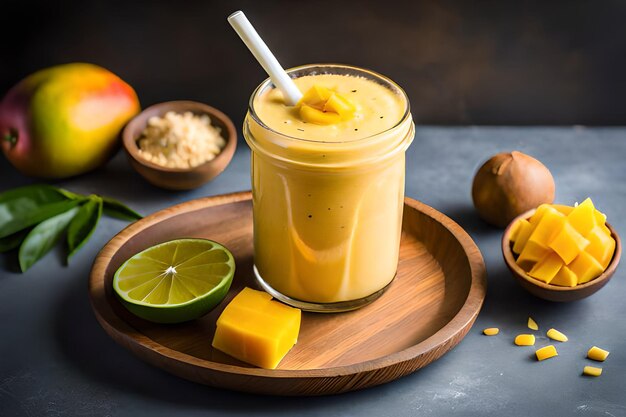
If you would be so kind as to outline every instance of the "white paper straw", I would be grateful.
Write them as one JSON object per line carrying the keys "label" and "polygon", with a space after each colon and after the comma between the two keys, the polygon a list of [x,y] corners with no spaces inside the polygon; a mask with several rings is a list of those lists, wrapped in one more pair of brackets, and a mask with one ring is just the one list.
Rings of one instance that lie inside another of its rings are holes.
{"label": "white paper straw", "polygon": [[236,11],[228,17],[228,21],[264,69],[269,75],[273,83],[282,93],[288,105],[295,105],[301,98],[302,94],[293,81],[287,74],[275,57],[253,27],[242,11]]}

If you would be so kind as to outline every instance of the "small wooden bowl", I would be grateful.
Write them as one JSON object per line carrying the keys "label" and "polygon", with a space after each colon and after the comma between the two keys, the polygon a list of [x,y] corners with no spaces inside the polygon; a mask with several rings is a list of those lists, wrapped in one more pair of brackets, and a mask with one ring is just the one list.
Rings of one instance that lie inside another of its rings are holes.
{"label": "small wooden bowl", "polygon": [[[172,190],[187,190],[196,188],[214,178],[224,170],[233,157],[237,143],[237,136],[235,128],[230,118],[220,111],[212,107],[202,103],[191,101],[171,101],[152,105],[144,110],[130,121],[122,131],[123,146],[134,169],[150,183],[159,187]],[[221,134],[227,142],[223,150],[212,160],[192,168],[174,168],[164,167],[153,163],[143,158],[139,155],[137,142],[145,128],[149,119],[154,116],[162,116],[171,110],[177,113],[191,112],[198,115],[208,115],[211,120],[211,124],[221,129]]]}
{"label": "small wooden bowl", "polygon": [[551,301],[566,302],[578,300],[590,296],[607,284],[614,273],[620,260],[621,254],[621,242],[619,236],[613,227],[608,223],[605,224],[611,232],[611,235],[615,241],[616,245],[613,257],[606,270],[598,277],[584,284],[581,284],[574,287],[565,287],[547,284],[528,275],[521,267],[516,264],[510,241],[510,237],[513,224],[520,219],[528,219],[533,215],[536,209],[532,209],[522,214],[514,219],[505,230],[502,239],[502,251],[506,265],[520,284],[524,288],[535,296]]}

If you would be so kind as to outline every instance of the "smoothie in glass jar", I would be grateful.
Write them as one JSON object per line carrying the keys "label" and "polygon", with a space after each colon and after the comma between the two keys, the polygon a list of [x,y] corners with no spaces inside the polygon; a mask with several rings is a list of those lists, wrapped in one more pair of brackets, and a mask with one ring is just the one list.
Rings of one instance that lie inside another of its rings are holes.
{"label": "smoothie in glass jar", "polygon": [[[395,277],[398,262],[404,193],[405,151],[413,139],[414,129],[407,97],[403,90],[389,79],[368,70],[340,65],[309,65],[287,71],[304,95],[303,102],[296,106],[285,105],[282,94],[268,80],[260,85],[251,97],[249,111],[244,124],[244,136],[252,150],[251,172],[253,193],[255,274],[262,287],[275,297],[294,306],[313,311],[338,311],[358,308],[379,296]],[[332,100],[339,100],[340,109],[334,113]],[[342,102],[350,108],[347,117],[341,109]]]}

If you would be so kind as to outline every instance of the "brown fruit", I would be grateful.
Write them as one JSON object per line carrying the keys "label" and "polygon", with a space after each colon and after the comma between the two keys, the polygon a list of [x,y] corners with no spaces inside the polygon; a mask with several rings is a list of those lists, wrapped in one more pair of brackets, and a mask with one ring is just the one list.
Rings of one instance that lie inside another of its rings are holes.
{"label": "brown fruit", "polygon": [[521,152],[515,151],[509,153],[498,153],[485,162],[475,175],[472,188],[472,196],[475,208],[483,219],[490,224],[500,227],[505,227],[517,216],[544,203],[553,203],[555,191],[554,180],[549,170],[538,160]]}

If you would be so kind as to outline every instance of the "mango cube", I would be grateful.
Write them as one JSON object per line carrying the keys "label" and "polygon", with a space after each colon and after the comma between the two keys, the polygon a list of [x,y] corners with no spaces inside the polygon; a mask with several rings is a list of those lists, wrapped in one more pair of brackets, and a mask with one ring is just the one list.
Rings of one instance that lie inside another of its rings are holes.
{"label": "mango cube", "polygon": [[539,327],[535,320],[531,317],[528,317],[527,327],[532,330],[536,330],[535,331],[539,329]]}
{"label": "mango cube", "polygon": [[[585,283],[595,278],[605,271],[613,258],[616,246],[615,240],[606,224],[606,216],[595,208],[591,199],[587,198],[580,204],[574,207],[554,204],[541,204],[528,220],[520,219],[511,229],[512,252],[517,255],[516,262],[528,275],[549,284],[570,287]],[[561,260],[557,262],[556,255]]]}
{"label": "mango cube", "polygon": [[305,121],[316,124],[321,125],[328,125],[337,123],[342,120],[340,115],[336,113],[328,112],[323,111],[305,104],[300,105],[300,117]]}
{"label": "mango cube", "polygon": [[542,361],[559,355],[556,349],[553,345],[549,345],[544,347],[537,350],[536,351],[536,356],[539,361]]}
{"label": "mango cube", "polygon": [[578,283],[578,278],[575,273],[572,272],[568,267],[564,265],[550,283],[551,285],[555,285],[567,287],[575,287]]}
{"label": "mango cube", "polygon": [[319,85],[314,85],[304,93],[298,104],[306,104],[312,107],[319,108],[317,109],[322,110],[323,106],[333,93],[330,89]]}
{"label": "mango cube", "polygon": [[324,105],[323,110],[325,112],[332,112],[338,114],[342,120],[347,120],[351,118],[356,110],[355,106],[351,103],[345,98],[339,94],[333,93],[329,98]]}
{"label": "mango cube", "polygon": [[569,268],[578,278],[578,284],[583,284],[599,276],[604,270],[601,264],[591,255],[583,250],[568,266]]}
{"label": "mango cube", "polygon": [[597,361],[605,361],[608,356],[610,352],[600,348],[596,346],[593,346],[593,347],[589,349],[587,356],[590,359]]}
{"label": "mango cube", "polygon": [[327,125],[336,123],[353,118],[354,114],[356,110],[356,106],[349,100],[335,91],[319,85],[314,85],[307,91],[303,95],[298,104],[300,116],[304,121],[320,125]]}
{"label": "mango cube", "polygon": [[273,300],[269,294],[248,288],[244,288],[227,306],[217,320],[217,327],[212,346],[217,349],[245,362],[267,369],[275,369],[284,357],[297,341],[301,318],[301,311]]}
{"label": "mango cube", "polygon": [[596,225],[596,221],[595,208],[590,198],[586,198],[582,203],[577,206],[568,214],[567,219],[570,224],[584,236],[586,236]]}
{"label": "mango cube", "polygon": [[590,243],[586,250],[586,252],[593,256],[605,270],[607,268],[614,254],[616,244],[614,239],[603,230],[601,226],[595,226],[586,237]]}
{"label": "mango cube", "polygon": [[602,368],[589,366],[585,366],[583,370],[583,374],[589,376],[597,377],[601,375],[602,373]]}
{"label": "mango cube", "polygon": [[535,265],[528,273],[528,275],[549,284],[556,275],[563,265],[563,262],[559,255],[553,252],[549,252],[547,255],[538,262]]}
{"label": "mango cube", "polygon": [[512,249],[515,254],[520,254],[527,242],[531,234],[534,229],[533,225],[526,219],[519,220],[520,224],[514,244]]}
{"label": "mango cube", "polygon": [[519,346],[531,346],[535,344],[535,336],[531,334],[519,334],[521,335],[517,335],[514,341],[515,344]]}
{"label": "mango cube", "polygon": [[528,240],[529,242],[533,242],[546,248],[552,240],[554,236],[558,234],[566,221],[566,216],[559,212],[555,209],[548,207],[543,215],[540,219]]}
{"label": "mango cube", "polygon": [[552,328],[548,330],[546,334],[548,338],[561,342],[567,342],[568,340],[567,336],[564,334],[553,328]]}
{"label": "mango cube", "polygon": [[497,328],[487,328],[483,330],[483,334],[489,336],[493,336],[498,334],[499,333],[499,329]]}
{"label": "mango cube", "polygon": [[548,247],[556,252],[561,258],[566,265],[573,261],[576,256],[589,245],[589,241],[572,226],[568,223],[565,223],[562,227],[560,231],[549,244]]}

